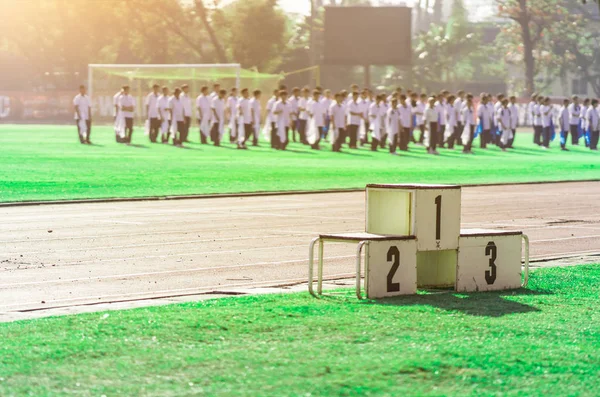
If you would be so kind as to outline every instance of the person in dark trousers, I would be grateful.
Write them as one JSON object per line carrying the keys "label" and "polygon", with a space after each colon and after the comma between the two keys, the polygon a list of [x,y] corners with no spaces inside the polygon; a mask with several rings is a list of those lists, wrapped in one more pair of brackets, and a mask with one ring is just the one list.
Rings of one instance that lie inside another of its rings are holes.
{"label": "person in dark trousers", "polygon": [[301,92],[301,96],[297,100],[296,104],[297,110],[297,128],[301,144],[307,145],[308,143],[306,137],[308,117],[307,106],[310,99],[310,92],[308,88],[303,88]]}
{"label": "person in dark trousers", "polygon": [[384,124],[389,138],[389,152],[393,155],[397,155],[396,150],[398,143],[400,128],[400,122],[399,118],[400,116],[398,108],[398,101],[395,96],[391,101],[391,105],[386,113]]}
{"label": "person in dark trousers", "polygon": [[[573,146],[578,146],[579,144],[579,140],[582,136],[582,133],[586,133],[584,132],[588,130],[589,123],[588,125],[587,115],[588,111],[590,108],[590,100],[591,99],[587,98],[583,100],[583,103],[581,111],[582,119],[580,125],[580,130],[578,135],[577,133],[577,138],[576,142],[572,142]],[[588,141],[584,139],[585,146],[588,147],[589,145]]]}
{"label": "person in dark trousers", "polygon": [[517,105],[515,96],[511,96],[509,100],[510,103],[508,107],[511,115],[511,125],[510,125],[512,132],[512,138],[509,140],[508,147],[512,149],[514,145],[514,141],[516,136],[516,131],[519,124],[519,109]]}
{"label": "person in dark trousers", "polygon": [[549,149],[550,144],[551,140],[552,116],[552,108],[550,102],[550,97],[544,98],[541,107],[540,105],[540,109],[542,120],[542,126],[543,128],[542,133],[542,148]]}
{"label": "person in dark trousers", "polygon": [[424,115],[425,121],[428,127],[429,134],[428,154],[439,155],[437,151],[437,141],[439,136],[438,129],[438,122],[439,116],[436,105],[436,98],[432,96],[429,98],[427,107],[425,109],[425,113]]}
{"label": "person in dark trousers", "polygon": [[589,108],[587,112],[587,117],[589,125],[590,135],[589,142],[590,140],[589,146],[592,151],[598,151],[597,146],[599,141],[600,131],[600,120],[597,107],[598,107],[598,100],[593,99]]}
{"label": "person in dark trousers", "polygon": [[[576,96],[572,96],[572,102],[567,108],[567,112],[569,119],[569,128],[566,132],[571,134],[571,140],[572,144],[578,143],[579,135],[579,131],[581,119],[585,116],[582,113],[582,107],[579,102],[579,98]],[[567,148],[566,147],[566,135],[564,141],[565,145],[562,145],[563,149]]]}
{"label": "person in dark trousers", "polygon": [[170,98],[169,102],[169,106],[170,116],[172,123],[171,127],[171,131],[173,134],[173,145],[178,147],[182,147],[183,139],[183,134],[185,130],[185,117],[184,104],[181,96],[182,92],[180,88],[178,87],[174,89],[174,96]]}
{"label": "person in dark trousers", "polygon": [[454,109],[456,113],[456,118],[455,137],[455,144],[458,146],[463,146],[461,137],[463,132],[464,126],[461,115],[464,107],[466,103],[465,97],[465,93],[463,90],[459,90],[453,104]]}
{"label": "person in dark trousers", "polygon": [[349,137],[349,145],[350,149],[357,149],[358,132],[363,115],[364,114],[363,109],[359,100],[359,91],[355,91],[351,94],[353,98],[349,100],[347,104],[347,109],[349,117],[349,122],[347,126],[347,134]]}
{"label": "person in dark trousers", "polygon": [[158,100],[160,95],[159,91],[160,87],[157,83],[152,86],[152,92],[147,95],[145,99],[145,103],[147,119],[149,124],[149,138],[152,143],[156,143],[160,128],[161,124],[159,117],[158,111]]}
{"label": "person in dark trousers", "polygon": [[180,97],[183,104],[184,110],[184,127],[181,139],[181,142],[189,142],[188,138],[191,125],[192,109],[192,100],[189,93],[189,87],[187,84],[183,84],[181,89],[182,91]]}
{"label": "person in dark trousers", "polygon": [[463,153],[468,154],[473,154],[472,149],[472,145],[474,138],[475,126],[476,128],[475,112],[473,104],[473,95],[468,94],[466,98],[466,103],[462,111],[462,116],[463,126],[468,132],[468,138],[465,143],[463,147]]}
{"label": "person in dark trousers", "polygon": [[91,144],[90,138],[91,134],[91,100],[87,95],[85,86],[81,85],[79,88],[79,94],[75,97],[73,101],[75,113],[75,117],[78,133],[79,140],[81,144]]}
{"label": "person in dark trousers", "polygon": [[491,109],[488,105],[488,101],[489,97],[485,93],[481,98],[481,103],[479,104],[477,113],[479,121],[482,127],[480,138],[480,148],[487,149],[487,144],[490,143],[490,132],[493,125],[493,108]]}
{"label": "person in dark trousers", "polygon": [[401,93],[399,101],[399,105],[397,109],[399,117],[399,129],[398,133],[399,149],[402,151],[408,151],[408,145],[410,141],[410,133],[412,125],[412,110],[407,101],[407,96]]}
{"label": "person in dark trousers", "polygon": [[125,123],[125,136],[122,143],[130,144],[132,139],[133,127],[133,121],[135,109],[135,99],[129,94],[130,90],[130,86],[125,86],[124,91],[119,100],[119,107],[123,115]]}
{"label": "person in dark trousers", "polygon": [[533,114],[534,141],[534,144],[541,146],[542,144],[542,136],[543,130],[541,109],[542,105],[543,97],[539,95],[536,99],[535,103],[532,108]]}
{"label": "person in dark trousers", "polygon": [[227,95],[227,91],[225,89],[221,89],[218,94],[218,96],[214,97],[211,104],[212,116],[211,140],[213,141],[214,146],[220,146],[221,138],[223,134],[225,126],[225,99]]}
{"label": "person in dark trousers", "polygon": [[334,134],[334,140],[332,148],[333,152],[341,152],[342,140],[345,136],[346,124],[346,109],[343,103],[343,94],[339,93],[335,95],[335,99],[336,103],[330,108],[332,126]]}

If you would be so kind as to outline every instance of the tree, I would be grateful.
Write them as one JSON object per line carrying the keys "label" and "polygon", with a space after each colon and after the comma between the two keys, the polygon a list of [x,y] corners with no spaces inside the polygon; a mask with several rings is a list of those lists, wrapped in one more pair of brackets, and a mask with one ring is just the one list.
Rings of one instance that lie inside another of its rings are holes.
{"label": "tree", "polygon": [[428,30],[417,35],[415,39],[413,65],[413,85],[422,88],[427,88],[433,83],[444,83],[444,85],[453,85],[458,82],[471,80],[477,70],[482,70],[486,67],[493,66],[499,62],[495,59],[490,59],[483,47],[476,26],[468,21],[467,12],[461,0],[455,0],[452,12],[446,25],[434,24],[430,25]]}
{"label": "tree", "polygon": [[569,62],[574,60],[569,54],[556,54],[550,51],[554,42],[560,40],[564,26],[571,24],[575,24],[579,22],[578,16],[570,13],[562,0],[496,0],[499,5],[499,16],[510,19],[515,22],[504,27],[498,41],[498,45],[507,49],[505,54],[508,61],[524,65],[525,77],[525,93],[530,96],[536,89],[536,77],[544,70],[547,82],[564,72]]}
{"label": "tree", "polygon": [[232,59],[239,63],[245,68],[256,68],[260,71],[273,71],[281,63],[289,37],[287,26],[287,17],[277,6],[277,0],[244,0],[235,3],[224,11],[226,21],[226,35],[224,39]]}

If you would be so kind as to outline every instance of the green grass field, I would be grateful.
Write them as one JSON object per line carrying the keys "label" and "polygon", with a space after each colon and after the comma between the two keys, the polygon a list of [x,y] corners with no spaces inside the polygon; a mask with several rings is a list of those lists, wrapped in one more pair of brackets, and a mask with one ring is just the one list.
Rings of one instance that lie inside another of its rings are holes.
{"label": "green grass field", "polygon": [[545,269],[533,271],[529,289],[503,293],[425,293],[412,297],[360,302],[350,296],[317,300],[305,294],[244,297],[105,313],[96,313],[0,324],[0,395],[161,396],[205,395],[210,396],[465,396],[595,396],[600,388],[600,264],[578,267]]}
{"label": "green grass field", "polygon": [[[328,143],[320,153],[293,143],[287,152],[276,152],[267,147],[268,143],[248,151],[238,151],[229,143],[220,148],[192,143],[186,150],[159,144],[150,144],[139,127],[135,132],[132,147],[114,143],[112,127],[94,127],[92,134],[93,147],[78,144],[74,126],[1,125],[0,130],[0,169],[0,202],[93,198],[132,197],[265,191],[320,190],[334,188],[362,188],[368,183],[490,183],[596,179],[600,177],[600,155],[578,146],[568,153],[560,152],[556,141],[552,150],[545,151],[531,144],[531,134],[519,134],[515,152],[503,153],[496,147],[467,156],[457,151],[442,150],[440,157],[427,156],[423,147],[417,147],[394,158],[384,151],[373,153],[366,149],[332,153]],[[195,128],[191,139],[198,140],[198,134]]]}

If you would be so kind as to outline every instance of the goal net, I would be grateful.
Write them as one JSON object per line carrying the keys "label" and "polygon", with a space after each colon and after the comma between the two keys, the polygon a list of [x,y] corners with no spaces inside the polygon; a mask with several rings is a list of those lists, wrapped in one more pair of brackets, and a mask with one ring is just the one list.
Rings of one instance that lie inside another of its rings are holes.
{"label": "goal net", "polygon": [[229,92],[230,88],[247,88],[251,91],[258,89],[263,92],[263,101],[267,100],[271,93],[278,85],[283,76],[263,73],[252,70],[242,69],[239,64],[168,64],[164,65],[150,64],[131,65],[123,64],[89,64],[88,69],[88,90],[93,103],[94,122],[112,122],[114,110],[113,97],[124,85],[129,85],[131,94],[136,100],[136,122],[142,125],[146,117],[144,102],[145,96],[151,91],[154,84],[168,87],[172,93],[174,88],[187,84],[190,88],[190,95],[195,104],[195,98],[200,94],[201,86],[208,86],[211,91],[213,84],[218,83]]}

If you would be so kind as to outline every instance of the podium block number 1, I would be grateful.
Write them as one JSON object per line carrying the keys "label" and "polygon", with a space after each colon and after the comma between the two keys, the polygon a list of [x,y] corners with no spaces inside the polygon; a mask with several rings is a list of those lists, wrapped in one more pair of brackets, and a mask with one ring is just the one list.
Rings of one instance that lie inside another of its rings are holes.
{"label": "podium block number 1", "polygon": [[460,189],[421,189],[416,191],[414,226],[415,235],[418,241],[418,251],[431,251],[457,249],[460,230],[460,216],[461,204]]}

